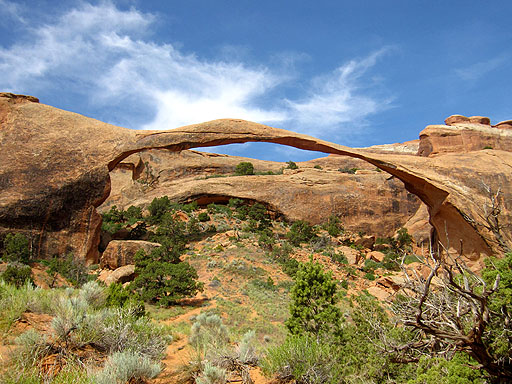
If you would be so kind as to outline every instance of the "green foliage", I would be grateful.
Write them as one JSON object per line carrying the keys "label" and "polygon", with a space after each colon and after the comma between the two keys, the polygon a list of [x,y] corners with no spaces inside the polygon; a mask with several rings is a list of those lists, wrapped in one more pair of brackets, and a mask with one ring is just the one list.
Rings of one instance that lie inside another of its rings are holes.
{"label": "green foliage", "polygon": [[416,371],[416,377],[406,382],[409,384],[437,384],[441,383],[452,384],[483,384],[487,383],[486,377],[473,361],[466,355],[458,352],[450,361],[443,358],[422,357],[419,362]]}
{"label": "green foliage", "polygon": [[14,234],[7,234],[4,240],[4,249],[2,258],[6,261],[18,262],[27,264],[29,261],[31,256],[29,246],[29,241],[27,237],[20,233]]}
{"label": "green foliage", "polygon": [[235,174],[240,176],[241,175],[254,175],[254,167],[252,163],[250,162],[241,162],[236,166],[235,170]]}
{"label": "green foliage", "polygon": [[486,145],[486,147],[485,145],[483,149],[493,149],[493,147],[488,145]]}
{"label": "green foliage", "polygon": [[164,215],[170,211],[171,207],[171,202],[167,196],[164,196],[160,198],[154,198],[148,207],[150,214],[150,219],[149,217],[150,222],[155,224],[159,223]]}
{"label": "green foliage", "polygon": [[322,226],[323,229],[327,231],[330,236],[336,237],[343,233],[343,227],[342,227],[340,218],[334,215],[331,215],[328,219]]}
{"label": "green foliage", "polygon": [[[93,276],[89,275],[84,260],[74,257],[72,253],[62,257],[55,256],[45,263],[48,267],[46,271],[55,280],[57,273],[64,277],[68,281],[75,286],[80,286],[93,278]],[[49,285],[53,287],[53,282]]]}
{"label": "green foliage", "polygon": [[500,280],[497,292],[490,297],[489,306],[491,313],[485,339],[487,345],[490,353],[495,357],[500,364],[505,363],[512,359],[512,340],[510,322],[510,317],[512,313],[512,251],[500,259],[493,257],[485,260],[486,267],[482,271],[482,276],[489,287],[493,286],[498,274],[500,275]]}
{"label": "green foliage", "polygon": [[195,295],[198,291],[202,291],[203,283],[197,282],[198,276],[196,270],[186,262],[180,262],[175,253],[162,245],[162,247],[153,249],[150,255],[146,256],[144,251],[138,251],[135,256],[135,271],[137,275],[134,281],[130,284],[130,288],[136,291],[145,302],[156,303],[162,306],[168,306],[174,304],[180,299],[186,297]]}
{"label": "green foliage", "polygon": [[200,375],[196,378],[195,383],[198,384],[226,384],[226,370],[220,367],[216,366],[211,363],[207,361],[205,364],[203,369]]}
{"label": "green foliage", "polygon": [[284,272],[291,277],[295,276],[299,268],[300,263],[296,260],[290,257],[290,255],[293,251],[293,247],[287,242],[283,242],[280,247],[274,246],[271,253],[272,258],[280,264]]}
{"label": "green foliage", "polygon": [[200,212],[198,216],[198,220],[201,222],[205,222],[210,221],[210,217],[207,212]]}
{"label": "green foliage", "polygon": [[307,242],[305,243],[310,242],[316,235],[314,228],[307,222],[302,220],[298,220],[293,223],[289,231],[286,236],[291,244],[298,247],[301,243]]}
{"label": "green foliage", "polygon": [[146,357],[130,351],[124,351],[122,352],[117,352],[108,357],[104,367],[95,377],[97,384],[119,384],[135,382],[146,382],[146,380],[156,377],[161,372],[160,364],[154,362],[150,359]]}
{"label": "green foliage", "polygon": [[317,165],[314,166],[315,170],[316,169],[322,170],[322,167],[321,166],[317,164]]}
{"label": "green foliage", "polygon": [[291,377],[295,379],[297,383],[320,384],[338,384],[343,382],[343,365],[339,363],[340,351],[336,346],[330,343],[319,342],[314,338],[309,335],[292,335],[281,345],[276,347],[270,348],[261,363],[262,370],[267,376],[276,375],[283,377]]}
{"label": "green foliage", "polygon": [[358,169],[356,168],[350,168],[346,167],[344,168],[339,168],[338,171],[344,173],[351,174],[355,174]]}
{"label": "green foliage", "polygon": [[400,228],[397,233],[397,238],[396,238],[398,245],[399,249],[403,249],[410,246],[412,242],[412,237],[408,232],[406,228]]}
{"label": "green foliage", "polygon": [[20,287],[28,283],[33,283],[32,272],[30,266],[20,263],[14,262],[8,264],[4,272],[0,276],[0,277],[5,283]]}
{"label": "green foliage", "polygon": [[341,311],[336,307],[337,297],[337,287],[331,273],[325,273],[321,265],[310,260],[309,262],[301,265],[295,277],[295,284],[292,289],[291,294],[292,301],[290,307],[290,317],[285,323],[291,334],[310,334],[317,337],[330,335],[341,336]]}
{"label": "green foliage", "polygon": [[299,168],[296,163],[292,161],[288,161],[289,162],[286,162],[287,165],[286,169],[290,169],[294,170]]}
{"label": "green foliage", "polygon": [[133,292],[129,289],[123,287],[122,283],[113,283],[107,287],[105,305],[108,307],[131,308],[135,316],[139,317],[145,315],[145,308],[144,303],[138,294]]}

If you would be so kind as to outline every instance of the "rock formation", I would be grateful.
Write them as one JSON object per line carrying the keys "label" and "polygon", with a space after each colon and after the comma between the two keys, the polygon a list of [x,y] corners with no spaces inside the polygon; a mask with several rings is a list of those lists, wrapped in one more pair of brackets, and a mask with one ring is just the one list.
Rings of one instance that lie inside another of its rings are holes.
{"label": "rock formation", "polygon": [[420,142],[418,151],[418,155],[423,156],[432,156],[444,153],[463,153],[488,149],[510,151],[512,148],[512,130],[506,128],[510,126],[510,121],[499,122],[495,127],[491,126],[489,118],[478,116],[467,117],[459,115],[452,115],[445,120],[445,125],[428,125],[420,134]]}
{"label": "rock formation", "polygon": [[[344,227],[354,232],[362,231],[383,237],[392,236],[396,230],[404,225],[408,219],[418,208],[420,201],[413,195],[406,191],[401,181],[361,160],[335,155],[300,163],[297,170],[284,169],[287,163],[282,163],[191,151],[172,152],[168,150],[149,150],[130,156],[111,172],[112,188],[110,196],[99,209],[100,213],[106,211],[113,205],[125,209],[131,205],[146,206],[156,197],[167,195],[172,201],[185,202],[195,200],[204,205],[213,202],[226,202],[231,198],[240,198],[263,203],[273,212],[289,221],[306,220],[314,224],[320,224],[333,214],[341,217]],[[234,176],[236,165],[243,161],[251,161],[257,173],[270,172],[283,174],[248,176]],[[358,168],[354,175],[343,170]],[[313,168],[320,165],[321,169]]]}
{"label": "rock formation", "polygon": [[510,233],[489,225],[488,208],[490,194],[500,188],[502,201],[500,225],[512,225],[512,153],[498,149],[463,153],[441,153],[434,157],[426,157],[380,153],[362,149],[353,149],[291,132],[237,119],[225,119],[187,126],[167,131],[140,131],[121,128],[79,115],[38,103],[35,98],[0,93],[0,142],[3,149],[0,154],[0,232],[17,230],[27,233],[30,237],[36,253],[40,256],[56,254],[72,251],[92,263],[97,263],[100,221],[96,208],[107,198],[110,191],[109,171],[131,154],[152,148],[166,148],[175,152],[191,148],[253,141],[278,143],[303,149],[348,156],[364,160],[400,179],[408,191],[417,195],[428,207],[431,222],[435,228],[441,242],[473,258],[503,250],[499,246],[512,241]]}

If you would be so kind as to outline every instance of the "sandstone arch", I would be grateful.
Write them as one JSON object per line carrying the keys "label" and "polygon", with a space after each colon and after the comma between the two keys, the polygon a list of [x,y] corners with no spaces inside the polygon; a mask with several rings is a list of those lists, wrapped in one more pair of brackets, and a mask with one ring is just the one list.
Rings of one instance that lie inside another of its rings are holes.
{"label": "sandstone arch", "polygon": [[462,243],[464,253],[474,258],[500,250],[494,234],[485,229],[485,223],[482,217],[486,196],[481,187],[482,182],[491,185],[501,185],[505,198],[503,217],[505,223],[510,223],[512,194],[512,153],[503,151],[481,151],[462,154],[446,154],[433,158],[384,154],[361,149],[357,150],[292,132],[238,119],[222,119],[165,131],[139,131],[122,128],[35,102],[34,98],[0,93],[0,141],[3,147],[0,156],[0,232],[15,228],[30,234],[40,255],[73,251],[86,258],[89,263],[96,262],[100,218],[95,209],[106,199],[110,190],[109,171],[129,155],[149,148],[165,148],[177,151],[185,149],[248,142],[270,142],[302,149],[349,156],[364,160],[402,180],[408,190],[418,196],[429,208],[430,219],[444,245],[457,246]]}

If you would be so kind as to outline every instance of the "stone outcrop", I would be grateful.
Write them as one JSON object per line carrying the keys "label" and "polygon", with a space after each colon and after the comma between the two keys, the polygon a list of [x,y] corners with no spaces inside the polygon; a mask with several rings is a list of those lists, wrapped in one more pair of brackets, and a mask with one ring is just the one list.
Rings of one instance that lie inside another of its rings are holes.
{"label": "stone outcrop", "polygon": [[[335,155],[298,164],[299,170],[284,169],[284,174],[248,176],[234,176],[236,165],[243,161],[251,161],[259,173],[269,172],[280,173],[287,163],[256,160],[246,158],[190,151],[173,152],[166,150],[149,150],[130,156],[111,172],[112,191],[108,199],[98,208],[101,213],[114,206],[125,209],[131,205],[146,206],[156,197],[167,195],[173,201],[182,202],[197,201],[203,205],[213,202],[226,202],[231,198],[239,198],[262,203],[278,216],[282,216],[289,221],[306,220],[313,224],[320,224],[333,214],[341,217],[344,227],[350,231],[371,233],[383,237],[392,236],[396,230],[404,225],[420,204],[417,198],[406,191],[401,181],[383,172],[378,172],[374,166],[361,160]],[[365,169],[362,175],[359,170],[354,174],[339,171],[352,168]],[[143,173],[137,172],[138,164],[143,164]],[[321,169],[313,168],[320,165]]]}
{"label": "stone outcrop", "polygon": [[445,125],[430,125],[420,132],[420,141],[418,151],[418,155],[423,156],[433,156],[444,153],[462,153],[487,149],[491,149],[508,151],[512,151],[512,131],[506,128],[510,125],[510,121],[499,122],[495,127],[491,126],[489,118],[478,116],[467,117],[460,115],[452,115],[445,120]]}
{"label": "stone outcrop", "polygon": [[[503,250],[499,244],[512,243],[510,232],[499,233],[487,224],[485,208],[489,201],[488,185],[494,191],[501,187],[502,199],[501,224],[512,225],[512,153],[499,149],[461,153],[441,153],[434,157],[374,153],[368,150],[345,147],[308,136],[237,119],[225,119],[187,126],[167,131],[138,131],[117,127],[73,113],[60,110],[23,97],[0,93],[0,165],[0,232],[17,230],[29,234],[37,256],[61,254],[71,251],[91,263],[98,262],[98,243],[101,218],[95,210],[108,196],[110,189],[109,171],[129,155],[151,148],[166,148],[172,151],[250,141],[271,142],[303,149],[348,156],[364,160],[401,180],[408,191],[415,194],[427,205],[431,221],[442,243],[473,258]],[[499,137],[509,141],[510,130],[495,129],[505,134]]]}
{"label": "stone outcrop", "polygon": [[160,244],[146,241],[136,240],[111,240],[100,258],[100,267],[114,269],[130,264],[134,264],[134,257],[137,251],[142,250],[149,254],[154,248],[160,247]]}

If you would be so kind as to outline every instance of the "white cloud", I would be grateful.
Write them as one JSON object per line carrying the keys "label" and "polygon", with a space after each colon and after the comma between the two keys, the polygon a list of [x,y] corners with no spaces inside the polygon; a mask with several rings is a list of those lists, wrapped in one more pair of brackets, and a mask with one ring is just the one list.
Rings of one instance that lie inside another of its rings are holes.
{"label": "white cloud", "polygon": [[352,60],[338,68],[330,74],[319,76],[313,79],[310,94],[304,99],[297,101],[287,101],[288,105],[292,112],[291,116],[300,126],[311,126],[314,131],[338,130],[343,124],[357,122],[361,123],[365,117],[380,111],[389,105],[390,99],[379,99],[361,90],[368,91],[368,86],[361,80],[367,71],[375,65],[379,57],[388,52],[390,48],[384,48],[360,60]]}
{"label": "white cloud", "polygon": [[19,22],[24,23],[26,23],[25,22],[24,18],[20,15],[22,14],[22,9],[20,5],[15,3],[9,2],[5,0],[0,0],[0,13],[3,17],[12,18]]}
{"label": "white cloud", "polygon": [[[21,93],[54,90],[58,92],[74,92],[89,100],[94,106],[108,106],[125,116],[133,117],[143,109],[148,113],[141,129],[166,129],[219,118],[241,118],[322,136],[337,135],[346,124],[360,123],[362,119],[385,108],[389,102],[372,95],[363,78],[387,49],[376,52],[365,58],[348,62],[329,74],[314,78],[305,97],[273,100],[272,107],[265,107],[259,102],[285,82],[290,86],[291,76],[276,68],[258,67],[231,60],[206,61],[192,54],[185,54],[173,45],[152,42],[148,37],[157,16],[141,12],[137,9],[121,10],[110,2],[103,2],[98,5],[84,4],[55,17],[53,23],[38,26],[36,21],[31,22],[32,27],[26,29],[28,38],[9,47],[0,48],[0,73],[10,74],[0,78],[0,89]],[[11,7],[12,3],[0,0],[0,4]],[[114,117],[114,122],[122,120]]]}
{"label": "white cloud", "polygon": [[463,68],[455,69],[455,74],[465,81],[475,81],[507,63],[510,55],[505,55],[503,54],[491,59],[475,63]]}

